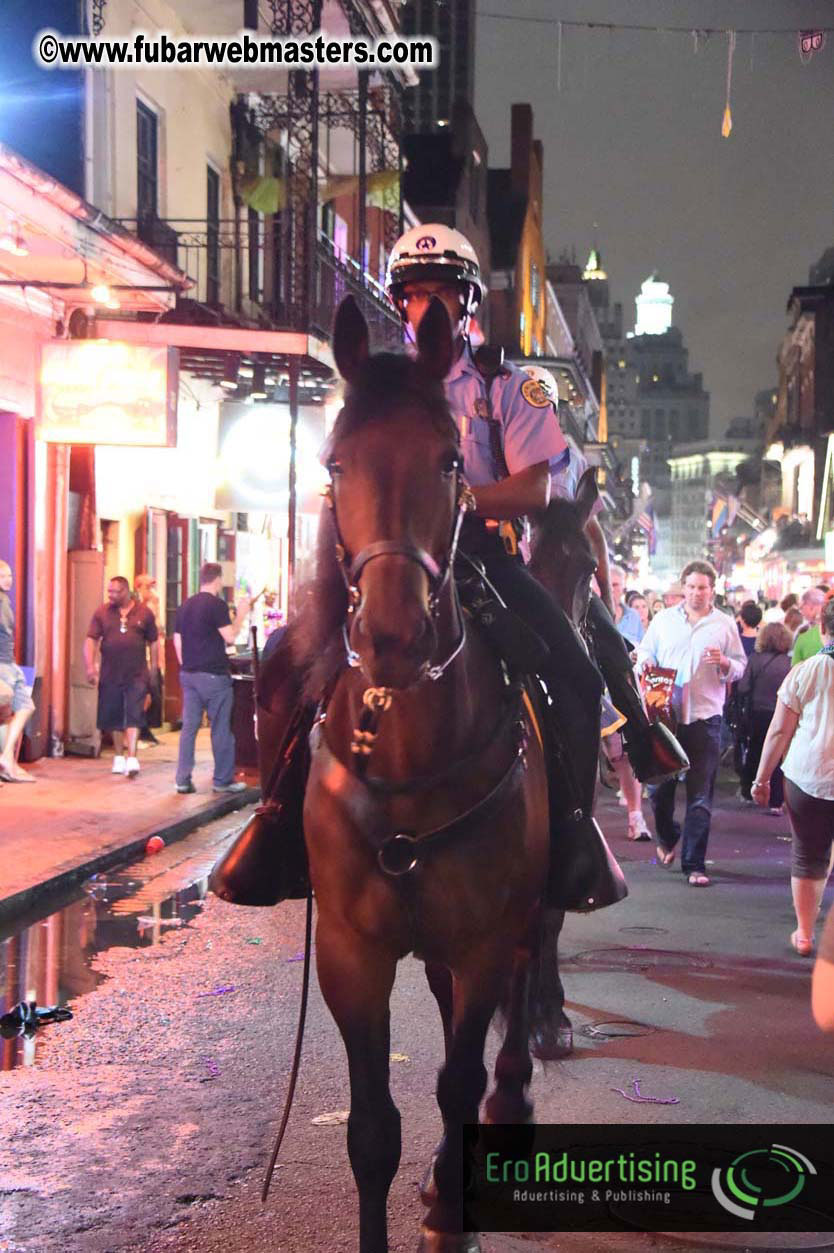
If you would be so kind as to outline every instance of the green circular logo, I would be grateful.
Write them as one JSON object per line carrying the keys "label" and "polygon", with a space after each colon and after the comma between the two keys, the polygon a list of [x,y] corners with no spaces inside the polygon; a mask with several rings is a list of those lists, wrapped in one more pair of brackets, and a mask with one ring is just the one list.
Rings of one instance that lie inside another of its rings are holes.
{"label": "green circular logo", "polygon": [[753,1150],[739,1155],[726,1169],[714,1168],[711,1182],[714,1196],[727,1211],[742,1219],[753,1220],[762,1208],[777,1207],[790,1203],[802,1192],[807,1175],[816,1175],[817,1171],[810,1160],[796,1150],[783,1145],[773,1144],[768,1148]]}

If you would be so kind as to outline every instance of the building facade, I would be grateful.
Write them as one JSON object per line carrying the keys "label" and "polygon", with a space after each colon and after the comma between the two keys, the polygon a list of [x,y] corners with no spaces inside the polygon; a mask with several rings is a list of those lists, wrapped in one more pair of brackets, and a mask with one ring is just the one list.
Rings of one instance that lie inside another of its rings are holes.
{"label": "building facade", "polygon": [[831,437],[834,430],[834,282],[820,285],[793,288],[788,303],[789,326],[778,351],[779,380],[776,405],[765,432],[766,460],[779,462],[781,469],[781,498],[778,509],[782,517],[808,526],[815,540],[821,540],[832,524],[831,471]]}
{"label": "building facade", "polygon": [[677,577],[688,562],[694,559],[709,558],[726,577],[732,573],[721,554],[728,551],[722,541],[735,520],[741,503],[728,488],[729,482],[734,485],[739,466],[756,451],[756,440],[735,436],[718,442],[705,440],[679,445],[669,462],[671,493],[666,564],[673,577]]}
{"label": "building facade", "polygon": [[511,113],[511,165],[509,169],[490,169],[488,175],[488,211],[490,234],[491,267],[489,297],[490,319],[493,340],[503,346],[509,355],[540,356],[545,346],[546,323],[545,272],[546,256],[542,228],[542,197],[543,145],[534,136],[533,112],[529,104],[515,104]]}
{"label": "building facade", "polygon": [[441,62],[434,71],[421,76],[419,82],[405,93],[406,128],[409,132],[425,134],[450,125],[456,103],[474,101],[475,34],[476,0],[405,0],[402,10],[401,22],[404,35],[431,36],[437,40]]}
{"label": "building facade", "polygon": [[688,354],[681,331],[672,324],[674,300],[668,285],[654,273],[645,280],[635,301],[635,331],[625,331],[621,305],[610,302],[607,276],[602,268],[597,249],[589,257],[585,272],[604,347],[608,433],[636,495],[640,484],[648,484],[657,521],[657,546],[652,561],[653,571],[661,577],[674,575],[676,560],[671,539],[672,483],[669,460],[677,455],[680,446],[708,439],[710,423],[710,395],[704,390],[702,374],[690,372]]}
{"label": "building facade", "polygon": [[[29,7],[16,5],[15,37],[0,48],[0,79],[9,83],[26,64],[28,108],[0,113],[0,221],[0,454],[6,490],[0,503],[0,538],[15,568],[20,650],[39,682],[38,719],[54,751],[91,737],[95,715],[78,674],[84,629],[111,576],[150,572],[158,580],[163,628],[195,586],[201,561],[220,561],[227,595],[266,588],[285,614],[311,554],[321,472],[317,454],[337,396],[328,339],[335,307],[348,291],[361,303],[377,345],[399,343],[400,323],[381,290],[387,255],[401,228],[401,95],[412,71],[370,76],[366,71],[235,72],[204,67],[168,74],[141,67],[60,75],[60,105],[53,99],[59,76],[29,69],[32,35],[45,24],[67,34],[129,35],[138,21],[132,0],[51,0]],[[148,32],[232,34],[269,17],[273,34],[295,34],[319,28],[374,37],[399,32],[389,4],[351,0],[257,6],[243,0],[145,0],[141,24]],[[178,711],[176,659],[166,646],[166,715],[174,721]],[[158,399],[148,397],[149,378],[164,381]],[[106,435],[96,421],[103,411],[110,415]],[[158,424],[154,441],[146,437],[151,417]]]}

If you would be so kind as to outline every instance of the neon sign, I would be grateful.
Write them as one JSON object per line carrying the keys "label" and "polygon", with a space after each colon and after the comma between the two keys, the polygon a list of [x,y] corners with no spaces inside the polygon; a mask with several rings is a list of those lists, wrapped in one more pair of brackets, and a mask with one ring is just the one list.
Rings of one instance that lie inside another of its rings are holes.
{"label": "neon sign", "polygon": [[50,341],[42,346],[36,435],[47,442],[127,446],[176,447],[177,429],[178,349],[101,340]]}

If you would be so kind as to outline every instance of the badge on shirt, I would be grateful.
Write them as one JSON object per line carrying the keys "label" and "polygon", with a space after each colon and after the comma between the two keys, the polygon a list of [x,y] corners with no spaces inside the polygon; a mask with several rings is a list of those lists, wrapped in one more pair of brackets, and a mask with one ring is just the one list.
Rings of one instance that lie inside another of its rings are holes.
{"label": "badge on shirt", "polygon": [[550,407],[552,403],[545,390],[539,382],[531,378],[525,381],[521,387],[521,394],[528,403],[534,407],[539,408],[545,408]]}

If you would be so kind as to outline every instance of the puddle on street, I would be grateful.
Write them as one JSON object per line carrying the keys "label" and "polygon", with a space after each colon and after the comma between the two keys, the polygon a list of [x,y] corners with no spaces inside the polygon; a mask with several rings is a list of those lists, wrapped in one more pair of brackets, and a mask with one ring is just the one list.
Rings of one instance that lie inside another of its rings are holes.
{"label": "puddle on street", "polygon": [[[203,862],[177,868],[179,873],[152,874],[149,862],[140,862],[121,870],[94,876],[80,885],[76,897],[51,914],[30,922],[0,940],[0,1017],[20,1002],[36,1000],[38,1007],[65,1006],[90,992],[107,977],[91,968],[97,955],[113,947],[142,948],[157,944],[170,930],[183,928],[201,911],[207,891],[209,867]],[[0,1070],[34,1064],[44,1034],[61,1030],[61,1024],[46,1025],[30,1037],[0,1038]],[[176,881],[187,885],[161,896]],[[164,870],[160,859],[156,859],[152,870]],[[195,870],[201,875],[194,881]]]}

